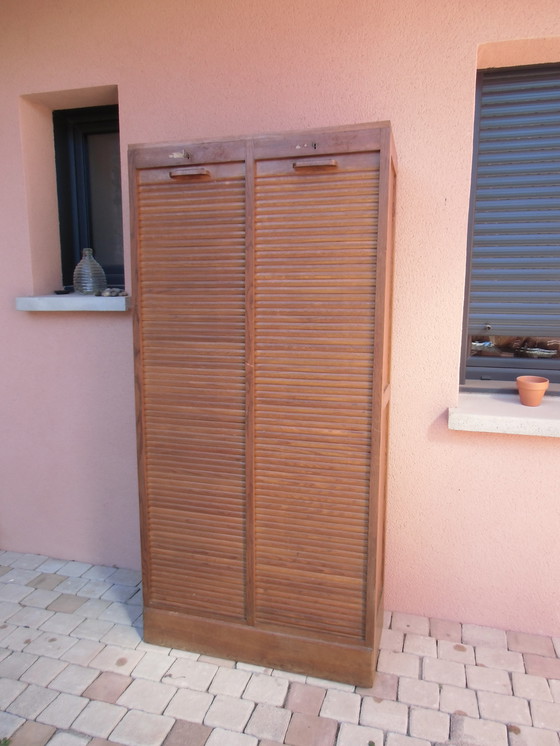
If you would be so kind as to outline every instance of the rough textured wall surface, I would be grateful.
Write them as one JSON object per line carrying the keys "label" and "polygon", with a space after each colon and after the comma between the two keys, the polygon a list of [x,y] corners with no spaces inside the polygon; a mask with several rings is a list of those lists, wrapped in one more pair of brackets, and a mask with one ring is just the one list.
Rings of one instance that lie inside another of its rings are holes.
{"label": "rough textured wall surface", "polygon": [[4,177],[0,180],[1,324],[3,332],[0,472],[2,476],[0,547],[84,560],[138,566],[139,557],[131,317],[125,314],[31,314],[14,311],[14,296],[50,290],[58,275],[50,109],[119,100],[123,164],[128,143],[236,135],[379,120],[392,121],[399,159],[396,237],[393,385],[387,536],[386,607],[395,609],[537,632],[558,633],[560,572],[558,555],[560,460],[555,439],[449,432],[445,413],[457,398],[476,66],[478,57],[495,64],[559,61],[560,20],[556,0],[534,0],[528,13],[525,0],[417,1],[342,0],[191,0],[96,0],[5,0],[0,11],[0,153]]}

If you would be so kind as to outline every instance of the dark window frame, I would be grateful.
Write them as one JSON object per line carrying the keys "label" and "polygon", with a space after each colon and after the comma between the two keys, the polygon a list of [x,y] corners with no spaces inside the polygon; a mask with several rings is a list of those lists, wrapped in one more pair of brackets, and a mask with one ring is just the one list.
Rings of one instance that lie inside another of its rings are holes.
{"label": "dark window frame", "polygon": [[[481,154],[481,117],[483,86],[486,81],[490,80],[492,75],[519,75],[551,71],[560,75],[560,64],[547,65],[525,66],[478,71],[476,89],[473,154],[467,240],[467,258],[462,348],[461,353],[461,382],[472,380],[503,381],[514,380],[517,375],[530,374],[546,376],[553,382],[560,382],[560,358],[547,360],[524,357],[482,357],[470,355],[470,336],[472,332],[469,328],[471,287],[476,221],[477,194],[478,190],[479,159]],[[558,250],[560,258],[560,244]],[[557,334],[560,336],[560,327]],[[556,308],[556,303],[551,307]],[[560,132],[558,136],[560,142]]]}
{"label": "dark window frame", "polygon": [[[74,268],[80,259],[83,247],[91,247],[95,251],[91,220],[91,199],[89,181],[88,135],[119,132],[118,105],[53,110],[53,123],[55,150],[63,285],[67,288],[72,287]],[[117,264],[110,266],[104,266],[108,285],[114,287],[124,287],[124,264]]]}

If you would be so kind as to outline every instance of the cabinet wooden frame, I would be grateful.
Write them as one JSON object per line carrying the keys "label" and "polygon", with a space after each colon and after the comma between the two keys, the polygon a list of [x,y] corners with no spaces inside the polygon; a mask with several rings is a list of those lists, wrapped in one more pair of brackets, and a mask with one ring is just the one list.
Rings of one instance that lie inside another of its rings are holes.
{"label": "cabinet wooden frame", "polygon": [[[382,622],[384,531],[389,409],[393,223],[396,159],[390,124],[383,123],[221,140],[131,146],[129,150],[133,270],[135,363],[145,637],[146,641],[367,686],[372,683]],[[211,441],[217,425],[205,430],[204,419],[215,416],[203,378],[215,380],[217,403],[233,422],[242,413],[242,422],[223,426],[226,441]],[[200,442],[209,443],[208,482],[183,515],[180,490],[200,479]],[[309,330],[310,318],[320,319],[323,297],[335,305],[314,338]],[[185,556],[195,557],[192,573],[183,563],[182,545],[203,540],[208,535],[208,548],[185,548]],[[305,399],[314,384],[327,409],[313,420],[313,397]],[[286,362],[291,344],[304,361],[292,377]],[[371,340],[370,356],[352,352],[357,337]],[[174,410],[174,395],[179,410],[196,422],[191,433]],[[338,192],[329,197],[329,173],[339,173]],[[303,232],[300,246],[291,233],[291,214]],[[182,322],[194,324],[190,342],[182,340]],[[209,349],[218,362],[205,366],[202,350]],[[299,180],[315,190],[308,204]],[[325,249],[326,231],[336,236],[334,248]],[[326,367],[323,349],[333,350],[333,364]],[[308,416],[313,422],[313,437],[301,424]],[[216,261],[206,257],[206,246],[216,247]],[[341,244],[340,267],[336,266],[336,240]],[[290,421],[289,400],[300,413]],[[317,379],[308,362],[317,357]],[[186,443],[183,455],[172,439]],[[331,406],[335,424],[325,421]],[[222,344],[225,351],[218,361],[215,352]],[[296,195],[292,214],[289,189]],[[310,484],[309,501],[301,496]],[[304,478],[307,458],[311,476]],[[231,307],[232,317],[219,316]]]}

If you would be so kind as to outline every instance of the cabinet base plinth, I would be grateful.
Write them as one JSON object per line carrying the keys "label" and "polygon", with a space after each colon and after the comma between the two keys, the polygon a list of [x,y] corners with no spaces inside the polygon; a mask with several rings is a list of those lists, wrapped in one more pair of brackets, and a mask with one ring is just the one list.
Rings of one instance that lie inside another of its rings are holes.
{"label": "cabinet base plinth", "polygon": [[287,634],[229,622],[191,616],[176,612],[144,607],[144,638],[146,642],[176,648],[186,649],[198,653],[235,660],[369,688],[373,683],[377,653],[365,645],[339,643]]}

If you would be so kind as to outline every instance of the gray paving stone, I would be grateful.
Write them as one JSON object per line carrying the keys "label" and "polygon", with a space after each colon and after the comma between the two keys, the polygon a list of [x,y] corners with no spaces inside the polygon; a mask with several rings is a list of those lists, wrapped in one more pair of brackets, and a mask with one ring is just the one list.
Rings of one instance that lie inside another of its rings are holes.
{"label": "gray paving stone", "polygon": [[37,720],[46,724],[62,729],[68,729],[76,718],[90,701],[85,698],[65,693],[61,693],[38,715]]}
{"label": "gray paving stone", "polygon": [[34,720],[58,695],[58,693],[39,686],[31,684],[7,707],[7,711],[12,714],[17,715],[28,720]]}
{"label": "gray paving stone", "polygon": [[112,739],[127,746],[160,746],[171,729],[174,723],[172,718],[161,715],[157,715],[130,710],[119,723],[111,735]]}

